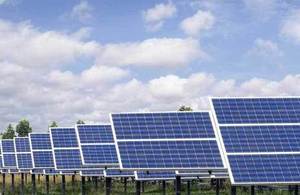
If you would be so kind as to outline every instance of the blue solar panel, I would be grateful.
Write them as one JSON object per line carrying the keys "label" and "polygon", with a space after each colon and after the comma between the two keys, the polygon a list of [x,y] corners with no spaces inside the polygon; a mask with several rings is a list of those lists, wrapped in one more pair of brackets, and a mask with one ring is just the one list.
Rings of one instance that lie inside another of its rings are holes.
{"label": "blue solar panel", "polygon": [[217,167],[223,167],[222,161],[216,141],[154,141],[140,142],[134,141],[132,142],[120,142],[118,143],[123,166],[126,165],[126,168],[136,168],[143,169],[141,168],[150,169],[154,168],[165,169],[171,169],[196,168],[213,169]]}
{"label": "blue solar panel", "polygon": [[115,133],[120,158],[121,168],[128,169],[190,169],[194,168],[199,169],[217,169],[224,168],[221,155],[218,146],[209,112],[167,112],[165,113],[142,113],[120,114],[112,114],[111,119],[113,123],[113,130]]}
{"label": "blue solar panel", "polygon": [[282,155],[274,154],[270,155],[229,155],[228,157],[231,165],[231,169],[233,174],[234,180],[237,183],[264,183],[262,182],[268,183],[272,182],[277,183],[289,182],[294,183],[299,183],[300,179],[300,154],[280,154]]}
{"label": "blue solar panel", "polygon": [[15,167],[17,166],[16,162],[16,158],[15,154],[7,153],[3,153],[3,166],[4,168]]}
{"label": "blue solar panel", "polygon": [[232,152],[285,152],[300,151],[300,125],[284,126],[279,126],[272,125],[268,126],[221,126],[220,128],[225,146],[227,152],[231,153]]}
{"label": "blue solar panel", "polygon": [[113,145],[82,145],[81,147],[85,164],[104,164],[102,165],[108,164],[106,165],[113,164],[117,164],[118,162],[118,160],[115,146]]}
{"label": "blue solar panel", "polygon": [[112,143],[114,142],[112,132],[111,125],[88,125],[84,124],[86,125],[77,125],[78,132],[81,144],[89,144],[96,143],[94,144],[103,143]]}
{"label": "blue solar panel", "polygon": [[27,137],[16,137],[15,140],[16,151],[17,153],[20,152],[28,152],[30,153],[31,151],[29,142],[29,138]]}
{"label": "blue solar panel", "polygon": [[225,124],[258,123],[300,123],[300,98],[213,98],[212,101],[216,114],[219,124]]}
{"label": "blue solar panel", "polygon": [[52,149],[51,144],[50,135],[47,133],[31,133],[30,136],[30,138],[32,150],[50,150]]}
{"label": "blue solar panel", "polygon": [[109,170],[105,170],[104,173],[105,177],[132,177],[134,176],[134,172],[132,171],[123,171],[115,169],[107,169]]}
{"label": "blue solar panel", "polygon": [[299,170],[300,172],[300,163],[298,162],[300,157],[300,142],[298,139],[300,135],[300,98],[213,98],[212,100],[219,128],[221,134],[230,168],[231,182],[235,184],[265,184],[300,183]]}
{"label": "blue solar panel", "polygon": [[56,167],[57,170],[79,170],[82,168],[80,152],[79,149],[61,149],[59,150],[54,150],[55,159]]}
{"label": "blue solar panel", "polygon": [[32,151],[32,155],[34,168],[40,169],[53,168],[54,168],[53,154],[52,151],[50,135],[49,133],[32,133],[30,135],[29,134]]}
{"label": "blue solar panel", "polygon": [[215,136],[211,121],[210,116],[208,112],[173,112],[169,113],[154,113],[120,114],[112,114],[113,123],[115,128],[117,139],[153,139],[194,138],[214,138]]}
{"label": "blue solar panel", "polygon": [[60,173],[60,172],[54,169],[45,169],[44,172],[46,175],[56,175]]}
{"label": "blue solar panel", "polygon": [[0,168],[3,168],[2,155],[0,155]]}
{"label": "blue solar panel", "polygon": [[29,153],[30,154],[26,153],[18,153],[17,156],[17,165],[18,169],[32,169],[33,167],[31,154]]}
{"label": "blue solar panel", "polygon": [[74,147],[78,147],[78,143],[76,134],[75,129],[76,128],[51,128],[51,134],[53,143],[53,147],[56,148],[65,148],[69,147],[73,148]]}
{"label": "blue solar panel", "polygon": [[37,168],[54,168],[53,155],[52,151],[33,151],[32,153],[34,161],[34,167]]}
{"label": "blue solar panel", "polygon": [[14,140],[10,139],[3,139],[2,142],[2,152],[5,153],[14,153],[15,151],[14,144]]}
{"label": "blue solar panel", "polygon": [[116,149],[113,138],[112,130],[110,125],[89,125],[83,124],[85,125],[77,125],[76,129],[78,133],[81,152],[82,152],[83,162],[84,165],[95,165],[103,167],[113,167],[118,166],[118,161],[117,156]]}
{"label": "blue solar panel", "polygon": [[149,181],[158,180],[174,180],[176,179],[176,175],[174,171],[170,171],[156,172],[149,172],[141,171],[137,171],[135,175],[135,179],[139,181],[144,181],[151,180]]}

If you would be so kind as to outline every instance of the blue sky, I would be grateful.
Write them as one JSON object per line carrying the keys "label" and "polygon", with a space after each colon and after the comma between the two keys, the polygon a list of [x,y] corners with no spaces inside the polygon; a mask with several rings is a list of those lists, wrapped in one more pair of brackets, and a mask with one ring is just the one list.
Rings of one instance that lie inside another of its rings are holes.
{"label": "blue sky", "polygon": [[300,81],[299,71],[300,27],[300,3],[295,1],[256,0],[230,1],[199,0],[161,1],[79,0],[62,1],[58,0],[31,1],[17,0],[0,0],[0,63],[3,68],[0,74],[2,78],[0,85],[0,104],[5,107],[1,111],[1,127],[6,127],[8,123],[14,123],[22,118],[28,118],[37,130],[45,129],[50,121],[55,120],[62,125],[70,125],[78,119],[94,122],[108,121],[108,114],[112,112],[174,110],[180,105],[185,104],[197,109],[208,108],[207,96],[226,96],[299,95],[300,89],[298,85]]}

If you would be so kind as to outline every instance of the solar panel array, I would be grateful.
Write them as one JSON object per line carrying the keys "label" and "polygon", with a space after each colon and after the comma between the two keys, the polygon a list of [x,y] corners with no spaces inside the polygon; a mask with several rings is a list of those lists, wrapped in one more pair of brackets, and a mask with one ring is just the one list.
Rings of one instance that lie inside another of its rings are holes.
{"label": "solar panel array", "polygon": [[78,135],[83,164],[84,165],[88,166],[90,165],[102,167],[118,167],[118,161],[116,152],[116,148],[114,142],[112,132],[111,125],[77,125],[76,128]]}
{"label": "solar panel array", "polygon": [[224,165],[222,159],[211,119],[210,112],[167,112],[163,113],[141,113],[119,114],[111,114],[111,120],[113,127],[113,131],[117,148],[118,156],[121,169],[144,170],[168,170],[191,169],[224,169]]}
{"label": "solar panel array", "polygon": [[54,163],[52,150],[51,143],[50,134],[48,133],[30,133],[29,136],[30,143],[32,151],[33,167],[36,169],[54,169]]}
{"label": "solar panel array", "polygon": [[2,151],[2,158],[3,168],[8,168],[8,169],[12,168],[12,169],[17,167],[16,158],[14,143],[14,140],[12,139],[2,139],[1,149]]}
{"label": "solar panel array", "polygon": [[104,173],[102,169],[101,171],[100,169],[98,170],[82,170],[80,171],[80,175],[82,176],[93,177],[91,176],[100,177],[104,177]]}
{"label": "solar panel array", "polygon": [[55,169],[58,170],[79,170],[82,168],[81,157],[79,146],[75,129],[74,127],[66,128],[57,127],[55,128],[50,128],[50,134],[53,153],[54,157],[54,161]]}
{"label": "solar panel array", "polygon": [[33,165],[31,151],[29,140],[29,138],[27,137],[15,137],[14,140],[16,154],[17,164],[17,168],[20,169],[32,169],[33,167]]}
{"label": "solar panel array", "polygon": [[232,184],[273,184],[296,183],[300,183],[300,142],[299,138],[300,134],[300,98],[284,98],[212,98],[212,103],[225,151],[226,155],[226,159],[229,165],[229,172]]}

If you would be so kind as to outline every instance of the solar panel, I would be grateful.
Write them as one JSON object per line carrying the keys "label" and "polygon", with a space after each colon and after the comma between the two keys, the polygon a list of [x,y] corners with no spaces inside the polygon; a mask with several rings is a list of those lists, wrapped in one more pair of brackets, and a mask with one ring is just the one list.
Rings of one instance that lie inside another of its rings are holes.
{"label": "solar panel", "polygon": [[141,113],[119,114],[112,114],[111,119],[113,126],[113,132],[115,136],[119,161],[121,169],[134,170],[169,170],[192,169],[203,169],[208,170],[221,169],[225,169],[213,126],[210,112],[165,112],[163,113]]}
{"label": "solar panel", "polygon": [[57,171],[54,169],[45,169],[44,171],[45,175],[55,175],[59,174],[59,171]]}
{"label": "solar panel", "polygon": [[2,154],[2,158],[3,168],[16,168],[17,166],[16,161],[16,157],[14,144],[14,140],[12,139],[3,139],[1,143]]}
{"label": "solar panel", "polygon": [[54,127],[56,128],[50,128],[50,133],[52,148],[53,149],[54,161],[55,169],[57,170],[61,170],[65,171],[70,170],[70,171],[79,170],[83,168],[82,165],[82,161],[78,142],[76,133],[75,128],[72,127],[68,128]]}
{"label": "solar panel", "polygon": [[78,172],[69,170],[65,170],[63,171],[59,171],[59,174],[64,175],[76,175],[76,173]]}
{"label": "solar panel", "polygon": [[16,154],[17,164],[17,168],[20,169],[32,169],[33,167],[31,151],[29,140],[29,138],[27,137],[15,137],[14,140]]}
{"label": "solar panel", "polygon": [[83,165],[88,165],[86,166],[92,165],[102,167],[118,167],[118,161],[116,152],[116,148],[114,142],[112,132],[111,125],[89,125],[85,124],[83,125],[76,125],[76,129],[78,134],[79,142],[83,163]]}
{"label": "solar panel", "polygon": [[83,170],[81,171],[80,172],[80,176],[84,176],[91,177],[95,176],[96,177],[103,177],[104,175],[104,174],[103,170]]}
{"label": "solar panel", "polygon": [[30,133],[29,135],[30,145],[32,149],[32,155],[33,163],[33,167],[37,169],[54,169],[54,165],[53,154],[51,144],[50,134],[48,133]]}
{"label": "solar panel", "polygon": [[226,161],[229,165],[229,176],[233,184],[275,184],[300,183],[300,141],[298,140],[300,133],[300,98],[296,97],[266,98],[212,98],[211,101],[214,111],[215,117],[221,137],[220,139],[224,148]]}
{"label": "solar panel", "polygon": [[8,173],[12,174],[16,174],[20,172],[18,169],[10,169],[9,168]]}
{"label": "solar panel", "polygon": [[227,172],[223,170],[218,171],[218,170],[207,172],[209,171],[193,170],[183,170],[181,171],[176,171],[176,175],[178,175],[182,177],[189,177],[187,178],[195,177],[201,179],[211,179],[209,178],[224,179],[229,178],[228,172]]}
{"label": "solar panel", "polygon": [[134,172],[132,171],[125,171],[114,169],[106,169],[108,170],[104,170],[104,176],[107,177],[113,178],[114,177],[134,177]]}

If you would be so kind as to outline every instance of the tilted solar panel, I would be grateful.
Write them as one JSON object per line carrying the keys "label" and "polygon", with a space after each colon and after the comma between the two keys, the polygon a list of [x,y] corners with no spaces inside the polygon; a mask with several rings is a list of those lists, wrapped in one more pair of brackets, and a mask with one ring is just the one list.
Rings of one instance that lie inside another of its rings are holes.
{"label": "tilted solar panel", "polygon": [[54,165],[53,154],[51,144],[50,134],[48,133],[30,133],[29,136],[30,143],[32,150],[33,167],[36,169],[54,169]]}
{"label": "tilted solar panel", "polygon": [[237,185],[250,184],[288,184],[300,183],[300,165],[298,162],[300,154],[300,143],[298,139],[300,134],[300,97],[290,97],[266,98],[212,98],[211,101],[214,111],[215,117],[221,137],[221,141],[224,148],[226,160],[229,166],[229,174],[232,183]]}
{"label": "tilted solar panel", "polygon": [[44,169],[33,169],[29,171],[31,172],[29,173],[34,174],[38,174],[36,175],[44,174],[45,173]]}
{"label": "tilted solar panel", "polygon": [[138,170],[168,170],[191,169],[224,169],[224,166],[212,122],[210,112],[165,112],[161,113],[141,113],[119,114],[112,114],[111,116],[117,149],[121,169]]}
{"label": "tilted solar panel", "polygon": [[17,168],[20,169],[32,169],[33,167],[31,150],[30,146],[29,139],[28,137],[15,137],[14,140],[16,154],[17,164]]}
{"label": "tilted solar panel", "polygon": [[300,97],[283,97],[281,98],[271,97],[269,98],[212,98],[212,101],[216,115],[219,124],[250,124],[279,123],[300,123]]}
{"label": "tilted solar panel", "polygon": [[114,142],[112,132],[111,125],[95,125],[97,124],[91,125],[86,124],[82,125],[76,125],[76,129],[78,134],[80,148],[83,161],[83,165],[93,165],[101,167],[114,167],[118,166],[118,161],[116,152],[116,148]]}
{"label": "tilted solar panel", "polygon": [[1,145],[2,153],[2,158],[3,168],[16,168],[17,166],[16,160],[16,156],[14,144],[14,140],[12,139],[2,139]]}
{"label": "tilted solar panel", "polygon": [[69,127],[71,128],[66,128],[56,127],[54,128],[50,128],[50,133],[52,148],[53,149],[54,161],[55,168],[56,170],[65,171],[69,170],[71,171],[78,170],[78,171],[82,169],[82,161],[78,142],[76,133],[75,128]]}

